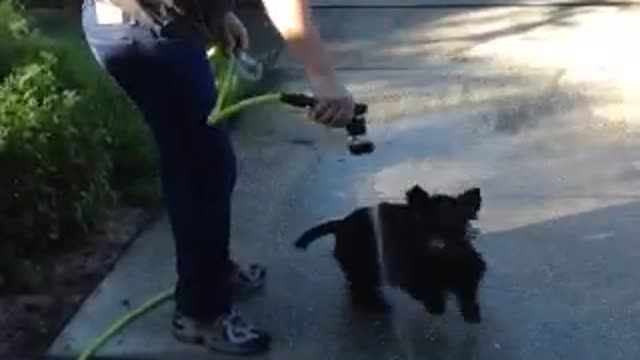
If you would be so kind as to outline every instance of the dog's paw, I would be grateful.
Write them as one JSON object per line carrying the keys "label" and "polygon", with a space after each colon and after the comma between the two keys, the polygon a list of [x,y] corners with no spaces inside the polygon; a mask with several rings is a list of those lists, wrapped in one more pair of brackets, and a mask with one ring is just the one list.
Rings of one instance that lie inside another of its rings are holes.
{"label": "dog's paw", "polygon": [[446,303],[444,298],[436,296],[431,298],[425,299],[423,301],[423,305],[426,311],[430,314],[434,316],[439,316],[443,315],[446,311]]}
{"label": "dog's paw", "polygon": [[431,315],[436,316],[441,316],[445,314],[446,309],[443,307],[434,308],[428,307],[425,306],[425,310]]}
{"label": "dog's paw", "polygon": [[352,291],[351,296],[352,303],[355,308],[361,311],[369,313],[385,313],[391,311],[391,306],[384,298],[384,297],[377,292],[358,292]]}
{"label": "dog's paw", "polygon": [[464,322],[472,324],[476,324],[481,323],[482,320],[480,314],[475,314],[473,315],[463,315],[463,318]]}
{"label": "dog's paw", "polygon": [[391,307],[388,303],[384,302],[354,302],[354,308],[359,311],[364,313],[371,314],[385,314],[390,312]]}
{"label": "dog's paw", "polygon": [[482,319],[481,320],[481,315],[479,306],[476,304],[470,304],[461,308],[461,312],[463,319],[466,323],[480,323]]}

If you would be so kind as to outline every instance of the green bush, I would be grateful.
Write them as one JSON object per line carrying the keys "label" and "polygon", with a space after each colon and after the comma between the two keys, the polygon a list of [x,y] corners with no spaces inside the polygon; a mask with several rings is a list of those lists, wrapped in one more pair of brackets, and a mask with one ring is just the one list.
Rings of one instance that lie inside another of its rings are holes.
{"label": "green bush", "polygon": [[93,224],[113,202],[114,195],[108,180],[111,169],[111,160],[105,148],[106,129],[94,124],[86,118],[80,106],[80,97],[72,91],[60,87],[53,72],[55,65],[55,57],[44,53],[37,62],[15,69],[0,85],[0,168],[3,172],[0,182],[0,186],[3,190],[0,210],[4,215],[0,220],[0,239],[20,239],[20,247],[11,249],[14,256],[31,256],[47,250],[62,247],[86,234]]}
{"label": "green bush", "polygon": [[147,127],[141,120],[140,115],[125,95],[103,71],[99,68],[85,44],[75,37],[50,40],[46,46],[52,50],[60,61],[57,70],[59,80],[64,87],[76,89],[82,93],[82,100],[79,106],[83,114],[92,114],[97,126],[106,127],[108,136],[107,149],[114,161],[110,179],[110,183],[126,202],[136,205],[143,205],[157,201],[158,186],[157,181],[157,170],[154,157],[154,150]]}
{"label": "green bush", "polygon": [[15,265],[22,259],[36,258],[44,254],[79,244],[115,205],[125,203],[137,205],[155,204],[159,199],[157,172],[152,144],[147,130],[135,109],[125,96],[99,68],[81,37],[70,32],[68,36],[45,37],[46,32],[33,31],[33,26],[13,3],[2,0],[0,4],[0,173],[0,249],[0,274],[10,275]]}
{"label": "green bush", "polygon": [[15,0],[29,7],[34,7],[55,8],[78,8],[82,5],[82,0]]}
{"label": "green bush", "polygon": [[4,78],[8,73],[16,62],[22,62],[27,56],[28,48],[24,44],[24,40],[30,36],[31,31],[27,19],[18,12],[10,1],[2,0],[0,3],[0,79]]}

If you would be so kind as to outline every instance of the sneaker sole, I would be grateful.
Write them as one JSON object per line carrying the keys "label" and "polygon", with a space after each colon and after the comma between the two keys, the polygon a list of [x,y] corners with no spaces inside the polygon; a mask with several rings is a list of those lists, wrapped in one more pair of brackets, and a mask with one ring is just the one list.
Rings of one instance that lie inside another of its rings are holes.
{"label": "sneaker sole", "polygon": [[258,344],[254,347],[249,347],[235,346],[222,343],[215,343],[207,342],[203,336],[197,335],[192,335],[181,333],[177,331],[173,331],[173,335],[175,339],[181,342],[204,347],[217,352],[226,354],[237,355],[258,354],[267,352],[269,349],[271,340],[267,337],[264,341],[264,344]]}

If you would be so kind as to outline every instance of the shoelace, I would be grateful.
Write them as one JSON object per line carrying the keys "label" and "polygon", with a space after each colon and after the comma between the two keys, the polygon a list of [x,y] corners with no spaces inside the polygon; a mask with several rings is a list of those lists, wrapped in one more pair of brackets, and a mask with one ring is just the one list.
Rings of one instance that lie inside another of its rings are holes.
{"label": "shoelace", "polygon": [[224,326],[226,330],[227,335],[230,341],[237,343],[247,342],[255,339],[259,337],[258,333],[253,326],[246,322],[244,318],[234,309],[233,309],[227,317],[223,320]]}
{"label": "shoelace", "polygon": [[227,325],[234,328],[250,328],[250,326],[238,312],[234,309],[230,313],[226,318],[225,320],[224,320]]}

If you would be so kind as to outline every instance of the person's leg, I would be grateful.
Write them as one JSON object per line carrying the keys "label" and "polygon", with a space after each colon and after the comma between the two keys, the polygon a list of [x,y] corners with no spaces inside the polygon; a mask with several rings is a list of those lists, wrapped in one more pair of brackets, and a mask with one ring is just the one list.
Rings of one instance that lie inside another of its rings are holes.
{"label": "person's leg", "polygon": [[[159,153],[163,189],[176,246],[178,281],[176,292],[176,311],[182,315],[177,324],[174,320],[174,330],[193,341],[200,340],[215,349],[238,352],[252,352],[268,348],[269,337],[243,321],[232,311],[228,279],[231,268],[228,251],[230,197],[235,179],[235,158],[227,135],[221,128],[208,128],[204,122],[216,99],[215,88],[204,50],[190,43],[154,37],[150,30],[131,25],[96,25],[92,7],[86,7],[83,16],[83,23],[87,40],[98,61],[125,91],[142,112],[153,133]],[[206,228],[208,236],[204,236],[204,227],[199,225],[203,220],[212,225]]]}
{"label": "person's leg", "polygon": [[[229,253],[229,241],[230,237],[232,194],[236,179],[236,157],[230,137],[226,130],[220,126],[211,126],[205,123],[207,116],[212,109],[205,106],[206,111],[193,117],[203,119],[195,124],[191,130],[194,150],[193,173],[198,174],[194,179],[193,189],[196,195],[196,235],[200,242],[212,244],[215,248],[216,259],[212,259],[228,266],[220,269],[220,275],[229,280],[227,288],[221,291],[230,292],[234,298],[251,293],[264,285],[267,270],[259,264],[251,264],[248,268],[244,268],[233,262]],[[191,70],[181,73],[178,81],[188,81],[197,82],[198,71],[195,63]],[[210,68],[209,62],[203,56],[200,66],[204,68]],[[188,98],[197,95],[186,93],[181,94]],[[200,90],[208,92],[207,85]]]}
{"label": "person's leg", "polygon": [[[181,114],[183,106],[191,106],[201,101],[185,104],[179,93],[192,84],[183,83],[181,88],[173,82],[173,65],[164,59],[167,53],[177,58],[180,54],[172,55],[170,50],[177,51],[166,44],[160,46],[148,33],[144,34],[140,28],[124,25],[95,25],[90,9],[86,9],[84,16],[84,26],[87,39],[96,58],[142,112],[144,119],[151,129],[157,146],[163,191],[176,247],[178,281],[176,299],[177,307],[190,316],[201,318],[208,318],[228,309],[227,291],[218,292],[216,298],[218,304],[209,303],[212,297],[212,287],[198,283],[198,277],[210,277],[211,271],[205,268],[209,262],[204,258],[211,250],[198,248],[194,183],[191,163],[193,156],[193,141],[189,137],[192,131],[190,127],[188,113]],[[183,53],[184,68],[189,68],[190,54]],[[211,92],[205,96],[213,97]]]}
{"label": "person's leg", "polygon": [[216,91],[210,65],[202,48],[183,42],[176,42],[170,45],[166,44],[156,50],[160,55],[165,77],[170,88],[175,90],[172,94],[171,100],[173,111],[171,117],[182,120],[181,128],[185,133],[189,144],[183,144],[183,151],[188,148],[188,156],[179,160],[189,168],[183,176],[190,178],[189,189],[192,194],[190,202],[190,214],[192,222],[191,238],[176,242],[177,266],[180,277],[176,291],[178,307],[185,315],[203,317],[210,314],[189,313],[190,309],[199,309],[206,308],[216,314],[230,310],[231,290],[229,280],[232,268],[229,251],[231,197],[236,179],[236,160],[232,145],[228,135],[222,127],[206,125],[206,119],[215,105]]}
{"label": "person's leg", "polygon": [[[178,161],[188,164],[190,177],[192,229],[192,239],[176,242],[178,269],[181,276],[177,289],[177,297],[185,301],[184,308],[202,308],[207,305],[215,311],[228,311],[231,296],[258,288],[264,284],[265,269],[255,264],[247,270],[241,269],[231,261],[229,250],[231,215],[231,198],[236,179],[236,158],[229,135],[223,127],[207,125],[206,121],[215,104],[216,90],[211,68],[204,49],[187,43],[177,42],[170,46],[166,44],[158,48],[168,86],[175,90],[171,95],[172,118],[188,120],[181,123],[189,143],[182,146],[189,151],[188,156]],[[207,284],[211,293],[209,297],[197,296]]]}

